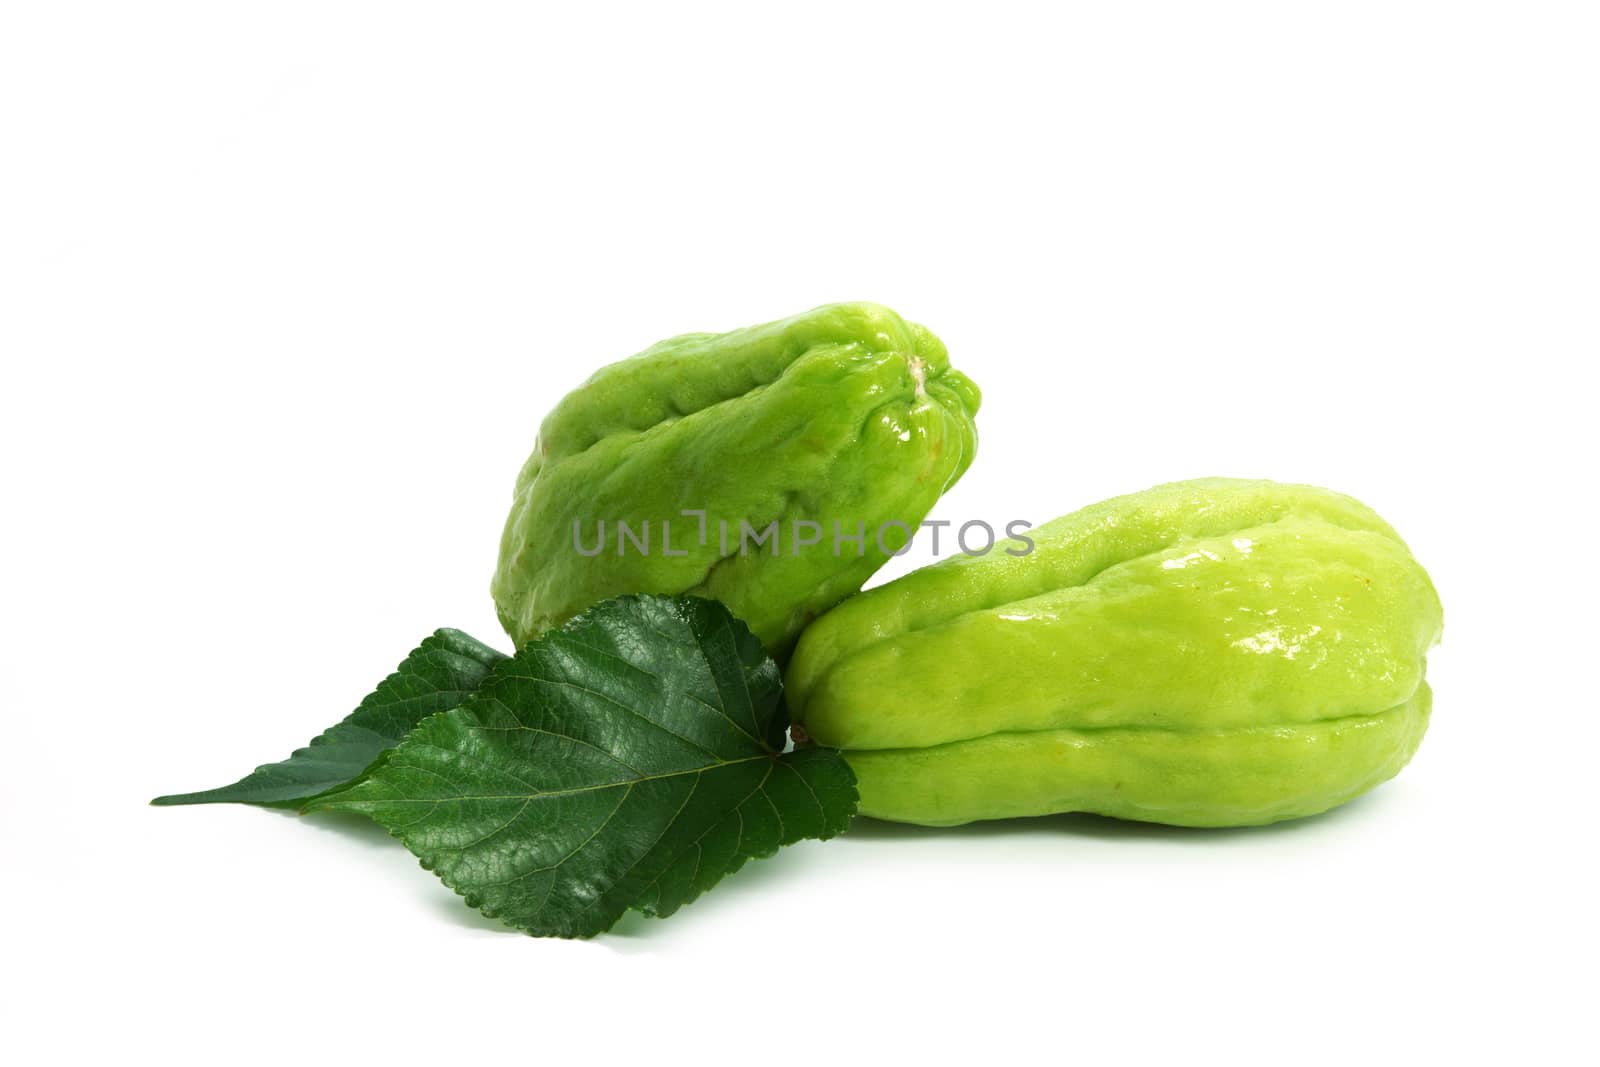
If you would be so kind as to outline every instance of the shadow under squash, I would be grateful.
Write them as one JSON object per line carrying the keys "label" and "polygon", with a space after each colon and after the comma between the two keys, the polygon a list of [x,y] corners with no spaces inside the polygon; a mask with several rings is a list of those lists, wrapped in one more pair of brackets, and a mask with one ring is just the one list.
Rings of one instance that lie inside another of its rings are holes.
{"label": "shadow under squash", "polygon": [[[840,839],[851,842],[949,841],[1054,834],[1105,841],[1156,841],[1188,846],[1304,832],[1362,817],[1361,810],[1373,805],[1371,793],[1319,815],[1256,827],[1190,828],[1124,820],[1082,813],[984,821],[949,827],[931,827],[884,821],[858,815]],[[788,877],[786,868],[803,854],[786,849],[767,859],[750,861],[682,910],[703,918],[718,907],[717,901],[730,906],[743,894],[759,893],[765,884]],[[651,953],[651,943],[691,925],[676,914],[671,925],[630,910],[611,930],[593,940],[620,954]],[[284,809],[265,809],[286,817],[299,818],[320,831],[332,833],[371,848],[404,847],[381,826],[365,816],[340,812],[321,812],[306,816]],[[527,935],[479,912],[435,878],[427,896],[428,905],[441,917],[464,929],[515,936]]]}

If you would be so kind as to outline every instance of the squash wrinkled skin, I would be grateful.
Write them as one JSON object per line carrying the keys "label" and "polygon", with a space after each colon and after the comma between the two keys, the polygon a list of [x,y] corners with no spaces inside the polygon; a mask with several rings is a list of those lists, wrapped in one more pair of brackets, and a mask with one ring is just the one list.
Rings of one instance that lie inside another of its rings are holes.
{"label": "squash wrinkled skin", "polygon": [[1397,774],[1419,746],[1432,707],[1423,658],[1442,633],[1442,607],[1428,576],[1388,524],[1355,499],[1315,487],[1233,479],[1208,479],[1167,484],[1100,503],[1030,531],[1035,549],[1004,541],[985,557],[952,557],[844,602],[806,629],[787,671],[791,715],[813,741],[842,749],[858,778],[862,815],[928,825],[1075,811],[1192,827],[1253,825],[1318,814]]}
{"label": "squash wrinkled skin", "polygon": [[[912,532],[944,491],[964,473],[975,455],[979,389],[950,366],[945,347],[931,332],[876,304],[851,303],[826,306],[780,321],[726,333],[677,336],[599,371],[551,410],[517,482],[491,589],[502,624],[518,646],[606,598],[629,593],[692,594],[720,600],[782,659],[805,624],[861,586],[910,535],[892,525],[879,545],[882,524],[899,522]],[[636,535],[649,524],[648,551],[620,536],[619,522]],[[779,523],[777,545],[753,540],[775,521]],[[741,522],[757,533],[742,541]],[[817,544],[800,547],[795,531]]]}

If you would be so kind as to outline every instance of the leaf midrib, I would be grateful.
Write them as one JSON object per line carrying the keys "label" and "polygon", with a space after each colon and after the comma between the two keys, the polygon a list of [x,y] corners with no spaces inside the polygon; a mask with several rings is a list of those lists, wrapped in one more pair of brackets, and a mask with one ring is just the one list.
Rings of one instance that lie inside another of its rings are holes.
{"label": "leaf midrib", "polygon": [[[721,768],[763,760],[778,762],[777,753],[762,753],[752,756],[720,761],[705,765],[571,789],[539,791],[529,793],[465,794],[439,798],[400,798],[340,801],[334,798],[331,803],[309,806],[307,811],[362,805],[437,804],[463,800],[513,800],[528,801],[545,798],[578,795],[622,787],[630,787],[644,782],[669,779],[689,775],[698,775]],[[426,769],[391,762],[391,769],[421,771]],[[452,750],[440,749],[453,755],[460,755]]]}

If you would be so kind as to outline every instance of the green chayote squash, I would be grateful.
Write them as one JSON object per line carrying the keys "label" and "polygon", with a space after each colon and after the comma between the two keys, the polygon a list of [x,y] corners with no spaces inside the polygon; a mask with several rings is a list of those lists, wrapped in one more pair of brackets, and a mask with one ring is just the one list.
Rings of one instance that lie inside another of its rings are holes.
{"label": "green chayote squash", "polygon": [[691,334],[668,339],[631,358],[605,367],[557,404],[542,423],[535,449],[519,474],[491,588],[502,624],[519,645],[603,599],[626,593],[694,594],[722,601],[777,655],[784,655],[806,622],[853,592],[908,538],[941,494],[965,472],[975,455],[978,388],[950,366],[944,346],[931,332],[876,304],[829,305],[788,319],[722,334]]}
{"label": "green chayote squash", "polygon": [[1417,750],[1430,715],[1424,656],[1442,632],[1441,606],[1428,576],[1393,530],[1371,510],[1347,496],[1312,487],[1229,478],[1168,484],[1090,507],[1032,530],[1033,552],[1014,540],[981,557],[952,557],[844,602],[806,629],[787,671],[787,692],[793,717],[812,740],[842,749],[858,778],[863,815],[929,825],[1073,811],[1189,826],[1253,825],[1314,814],[1342,803],[1396,774]]}

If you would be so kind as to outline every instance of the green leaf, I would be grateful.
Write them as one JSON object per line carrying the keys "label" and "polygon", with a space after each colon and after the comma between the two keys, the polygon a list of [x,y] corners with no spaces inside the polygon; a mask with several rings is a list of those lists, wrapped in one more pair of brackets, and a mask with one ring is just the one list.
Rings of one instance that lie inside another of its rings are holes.
{"label": "green leaf", "polygon": [[281,762],[264,765],[234,784],[205,791],[156,797],[153,805],[178,805],[233,802],[296,808],[306,799],[354,780],[384,751],[392,747],[424,718],[457,706],[488,677],[494,665],[508,657],[459,631],[442,628],[421,643],[359,706],[353,713]]}
{"label": "green leaf", "polygon": [[694,598],[639,596],[608,601],[524,647],[458,708],[426,720],[352,786],[315,799],[306,809],[360,812],[379,821],[472,906],[530,934],[585,937],[607,930],[631,907],[657,917],[670,914],[747,862],[803,838],[828,838],[844,830],[857,804],[854,777],[838,752],[812,748],[783,755],[780,671],[750,631],[718,603]]}

